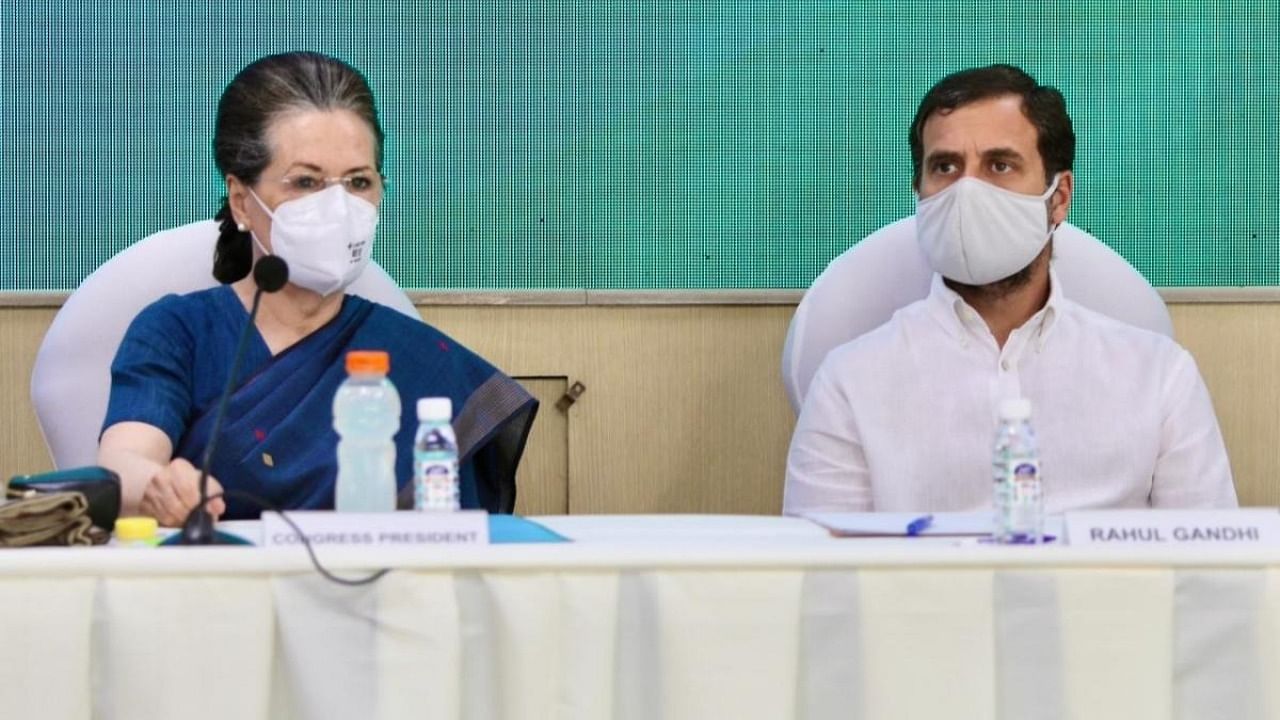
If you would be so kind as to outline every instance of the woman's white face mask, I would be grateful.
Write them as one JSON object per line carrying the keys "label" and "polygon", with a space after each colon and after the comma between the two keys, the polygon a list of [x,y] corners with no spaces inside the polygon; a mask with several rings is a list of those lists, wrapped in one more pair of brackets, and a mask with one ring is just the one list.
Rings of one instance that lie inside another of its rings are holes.
{"label": "woman's white face mask", "polygon": [[1050,187],[1042,195],[1026,195],[1001,188],[974,178],[961,178],[945,189],[926,199],[917,199],[916,223],[918,240],[933,269],[947,279],[970,285],[985,285],[1009,277],[1029,265],[1045,246],[1054,228],[1049,228],[1047,201],[1057,189],[1060,175],[1055,175]]}
{"label": "woman's white face mask", "polygon": [[[344,290],[361,274],[369,262],[379,218],[377,207],[362,198],[351,194],[339,183],[320,191],[281,203],[273,212],[250,188],[249,193],[272,219],[271,236],[273,252],[289,265],[289,282],[325,296]],[[254,240],[262,251],[267,252],[255,235]]]}

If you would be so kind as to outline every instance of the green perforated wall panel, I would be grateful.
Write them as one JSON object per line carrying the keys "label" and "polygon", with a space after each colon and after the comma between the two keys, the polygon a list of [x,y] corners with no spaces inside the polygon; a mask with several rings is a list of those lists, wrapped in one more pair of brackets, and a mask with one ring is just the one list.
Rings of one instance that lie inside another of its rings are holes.
{"label": "green perforated wall panel", "polygon": [[0,289],[69,289],[113,253],[151,232],[211,216],[223,191],[209,149],[216,98],[237,69],[261,54],[309,48],[341,56],[366,72],[378,97],[389,137],[386,172],[391,181],[375,256],[406,288],[796,288],[806,286],[830,259],[873,229],[913,211],[906,129],[920,97],[932,82],[956,68],[1001,61],[1018,64],[1066,94],[1079,136],[1074,222],[1096,233],[1161,286],[1280,285],[1280,2],[1266,1],[885,2],[497,2],[466,0],[383,2],[4,1]]}

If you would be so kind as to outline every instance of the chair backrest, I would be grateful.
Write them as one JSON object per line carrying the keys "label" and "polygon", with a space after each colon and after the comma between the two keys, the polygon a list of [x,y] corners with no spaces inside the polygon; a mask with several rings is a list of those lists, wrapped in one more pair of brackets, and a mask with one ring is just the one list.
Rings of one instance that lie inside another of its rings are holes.
{"label": "chair backrest", "polygon": [[[110,364],[129,324],[141,309],[168,293],[183,294],[217,285],[212,275],[212,260],[218,229],[216,221],[207,220],[156,233],[121,251],[86,278],[57,313],[38,350],[31,379],[31,395],[38,421],[56,468],[94,464],[110,388]],[[347,291],[392,308],[419,320],[420,316],[407,296],[376,263],[372,263]]]}
{"label": "chair backrest", "polygon": [[[793,316],[783,350],[782,371],[785,388],[794,410],[798,413],[812,378],[829,351],[887,322],[896,310],[928,295],[933,273],[915,238],[915,219],[913,215],[879,229],[834,259],[808,289]],[[1172,322],[1160,295],[1125,259],[1096,238],[1070,223],[1063,223],[1054,234],[1053,266],[1067,297],[1088,308],[1132,325],[1172,336]]]}

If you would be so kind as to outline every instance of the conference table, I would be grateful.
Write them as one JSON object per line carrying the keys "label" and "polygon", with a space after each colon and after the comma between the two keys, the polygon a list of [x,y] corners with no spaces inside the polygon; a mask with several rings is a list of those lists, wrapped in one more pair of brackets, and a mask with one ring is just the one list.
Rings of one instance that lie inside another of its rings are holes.
{"label": "conference table", "polygon": [[532,518],[574,542],[387,549],[320,547],[319,559],[336,573],[351,578],[385,566],[393,570],[372,584],[348,588],[318,576],[302,548],[47,548],[0,551],[0,718],[625,718],[971,718],[1280,719],[1280,551],[1271,549],[1027,546],[1002,547],[954,538],[846,539],[799,518],[718,516],[573,516]]}

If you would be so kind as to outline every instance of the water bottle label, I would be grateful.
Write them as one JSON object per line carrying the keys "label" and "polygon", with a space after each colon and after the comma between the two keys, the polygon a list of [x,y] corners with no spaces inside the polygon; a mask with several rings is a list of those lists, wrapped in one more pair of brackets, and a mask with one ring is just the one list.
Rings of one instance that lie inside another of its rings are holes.
{"label": "water bottle label", "polygon": [[1038,499],[1040,487],[1039,482],[1039,473],[1038,462],[1019,462],[1013,469],[1011,481],[1014,502],[1034,501]]}
{"label": "water bottle label", "polygon": [[1042,520],[1042,503],[1043,499],[1039,460],[1033,457],[1007,455],[998,458],[994,468],[995,490],[995,537],[1002,542],[1017,542],[1040,535]]}
{"label": "water bottle label", "polygon": [[1010,458],[1006,461],[994,463],[994,479],[997,484],[1023,485],[1036,482],[1040,479],[1039,464],[1038,459],[1030,458]]}
{"label": "water bottle label", "polygon": [[415,488],[415,510],[438,510],[451,511],[460,509],[457,462],[452,453],[424,452],[418,455],[414,480]]}

